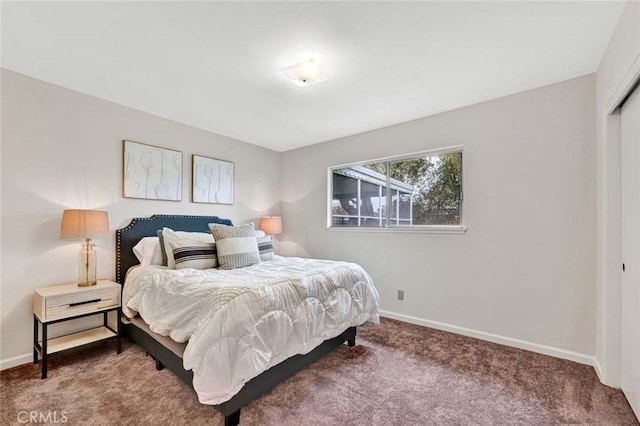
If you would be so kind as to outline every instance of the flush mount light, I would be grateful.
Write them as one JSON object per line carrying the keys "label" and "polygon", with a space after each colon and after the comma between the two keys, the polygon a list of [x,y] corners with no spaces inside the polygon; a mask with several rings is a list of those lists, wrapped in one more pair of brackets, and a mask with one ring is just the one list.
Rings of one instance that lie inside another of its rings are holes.
{"label": "flush mount light", "polygon": [[308,60],[282,69],[281,70],[284,74],[294,82],[297,86],[302,87],[327,81],[326,75],[324,76],[316,63],[311,59]]}

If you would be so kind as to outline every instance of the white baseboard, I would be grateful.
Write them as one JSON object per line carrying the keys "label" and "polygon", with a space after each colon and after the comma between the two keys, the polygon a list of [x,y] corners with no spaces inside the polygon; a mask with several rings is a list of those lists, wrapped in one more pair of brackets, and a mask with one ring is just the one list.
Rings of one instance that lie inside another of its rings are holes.
{"label": "white baseboard", "polygon": [[596,357],[594,357],[593,364],[593,366],[599,379],[601,383],[606,384],[604,378],[604,373],[601,365],[599,361]]}
{"label": "white baseboard", "polygon": [[31,353],[27,353],[21,355],[6,359],[0,360],[0,371],[4,370],[21,365],[31,363],[33,354]]}
{"label": "white baseboard", "polygon": [[500,344],[530,351],[558,358],[569,360],[582,364],[594,366],[599,378],[601,377],[596,366],[597,362],[594,356],[584,354],[530,342],[485,332],[462,327],[401,314],[380,310],[380,316],[385,317],[449,332]]}

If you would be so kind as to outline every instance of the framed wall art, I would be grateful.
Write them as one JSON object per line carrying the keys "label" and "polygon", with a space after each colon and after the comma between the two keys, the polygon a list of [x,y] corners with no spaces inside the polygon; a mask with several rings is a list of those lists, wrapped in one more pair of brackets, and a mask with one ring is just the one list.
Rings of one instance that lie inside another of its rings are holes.
{"label": "framed wall art", "polygon": [[234,163],[232,162],[196,155],[192,155],[192,202],[199,203],[234,204]]}
{"label": "framed wall art", "polygon": [[182,181],[183,161],[182,152],[126,140],[123,143],[124,179],[124,197],[131,198],[177,201],[182,201]]}

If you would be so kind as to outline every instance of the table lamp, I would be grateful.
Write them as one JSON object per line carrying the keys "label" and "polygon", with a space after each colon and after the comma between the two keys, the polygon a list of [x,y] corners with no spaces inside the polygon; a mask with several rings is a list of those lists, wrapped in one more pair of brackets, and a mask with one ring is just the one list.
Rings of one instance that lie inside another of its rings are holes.
{"label": "table lamp", "polygon": [[262,217],[260,227],[266,234],[272,236],[281,234],[283,229],[282,226],[282,220],[280,216],[268,216],[266,217]]}
{"label": "table lamp", "polygon": [[79,254],[79,275],[78,286],[83,287],[97,285],[96,274],[97,259],[92,238],[108,237],[110,233],[109,230],[108,215],[106,211],[88,210],[64,210],[61,225],[60,238],[65,239],[86,239]]}

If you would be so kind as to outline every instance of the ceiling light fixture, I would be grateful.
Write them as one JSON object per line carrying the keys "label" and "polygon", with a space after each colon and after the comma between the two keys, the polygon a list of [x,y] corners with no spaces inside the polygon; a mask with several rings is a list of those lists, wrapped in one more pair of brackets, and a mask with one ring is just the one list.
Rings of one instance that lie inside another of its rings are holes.
{"label": "ceiling light fixture", "polygon": [[282,69],[280,70],[299,87],[303,87],[327,81],[326,75],[325,77],[316,63],[311,59]]}

